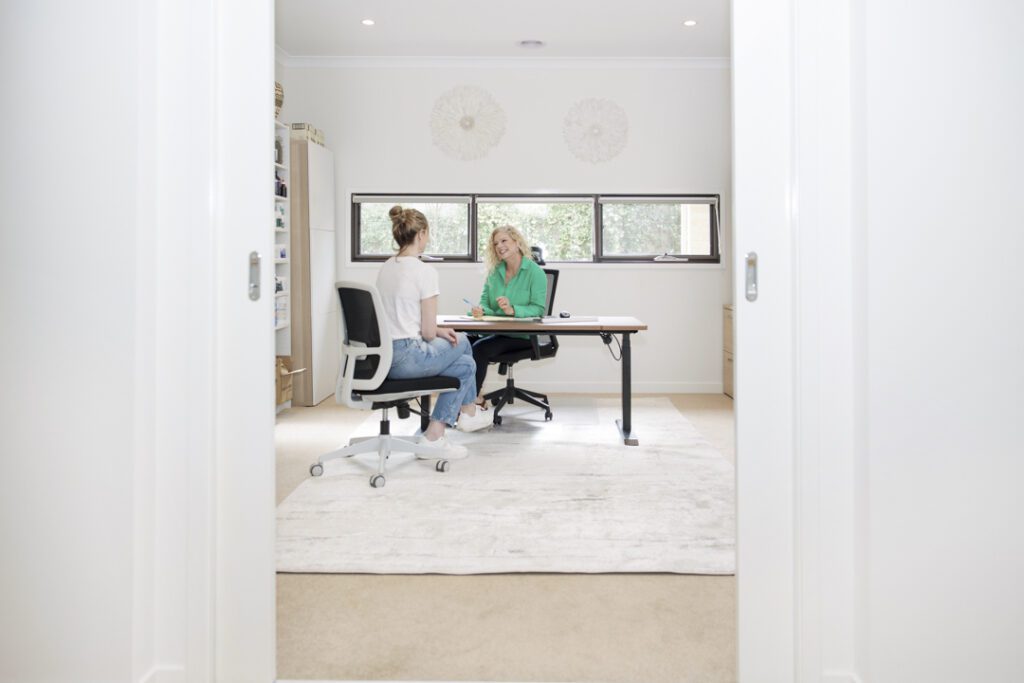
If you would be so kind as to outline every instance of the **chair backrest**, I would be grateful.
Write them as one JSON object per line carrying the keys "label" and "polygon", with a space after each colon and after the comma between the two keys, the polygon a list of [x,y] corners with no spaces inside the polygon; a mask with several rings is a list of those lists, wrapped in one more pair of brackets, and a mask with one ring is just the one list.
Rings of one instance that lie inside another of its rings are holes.
{"label": "chair backrest", "polygon": [[[554,307],[553,305],[559,277],[559,271],[554,269],[543,268],[547,279],[547,292],[546,296],[547,302],[547,315],[550,316],[554,314]],[[538,345],[548,347],[544,355],[548,357],[555,354],[558,348],[558,341],[556,336],[552,335],[539,335],[537,341]]]}
{"label": "chair backrest", "polygon": [[547,280],[546,309],[546,315],[550,316],[553,315],[553,304],[559,276],[559,270],[544,268]]}
{"label": "chair backrest", "polygon": [[337,402],[353,406],[352,391],[367,391],[375,389],[382,384],[390,370],[393,349],[390,334],[386,324],[382,324],[382,303],[375,286],[351,281],[340,281],[335,283],[341,310],[341,346],[342,356],[335,394]]}

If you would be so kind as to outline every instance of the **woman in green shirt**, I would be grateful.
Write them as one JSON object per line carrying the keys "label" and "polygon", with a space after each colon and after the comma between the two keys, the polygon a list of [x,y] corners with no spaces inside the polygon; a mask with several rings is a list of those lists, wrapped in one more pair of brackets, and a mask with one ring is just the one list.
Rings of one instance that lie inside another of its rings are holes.
{"label": "woman in green shirt", "polygon": [[[477,317],[484,315],[508,316],[521,318],[542,316],[546,314],[547,288],[547,277],[542,268],[533,261],[530,248],[522,234],[513,226],[503,226],[492,231],[485,253],[485,261],[488,273],[480,299],[480,305],[472,308],[472,314]],[[484,400],[481,391],[491,359],[506,352],[530,348],[531,344],[528,335],[487,335],[473,342],[473,356],[477,366],[476,373],[477,403],[483,406]]]}

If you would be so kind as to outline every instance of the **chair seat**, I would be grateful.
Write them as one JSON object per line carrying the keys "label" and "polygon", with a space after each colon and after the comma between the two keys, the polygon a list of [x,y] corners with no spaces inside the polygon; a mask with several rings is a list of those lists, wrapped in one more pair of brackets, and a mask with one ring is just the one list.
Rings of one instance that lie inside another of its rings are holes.
{"label": "chair seat", "polygon": [[457,378],[440,376],[410,379],[385,379],[380,386],[370,391],[353,392],[360,395],[370,397],[377,395],[423,392],[428,392],[459,388],[459,382]]}
{"label": "chair seat", "polygon": [[[491,359],[491,363],[498,363],[511,364],[523,360],[527,360],[533,358],[533,350],[529,348],[519,350],[511,351],[496,356]],[[555,355],[557,348],[551,344],[541,344],[539,347],[539,358],[548,358]]]}

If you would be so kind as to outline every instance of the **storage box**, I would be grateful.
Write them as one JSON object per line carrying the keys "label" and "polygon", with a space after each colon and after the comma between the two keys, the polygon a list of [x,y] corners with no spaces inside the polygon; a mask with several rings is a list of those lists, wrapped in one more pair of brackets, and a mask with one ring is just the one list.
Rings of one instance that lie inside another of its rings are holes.
{"label": "storage box", "polygon": [[290,356],[276,356],[275,383],[276,404],[279,405],[292,400],[293,396],[293,376],[305,369],[293,370]]}
{"label": "storage box", "polygon": [[308,123],[291,123],[291,139],[307,140],[315,143],[324,147],[324,139],[322,131]]}

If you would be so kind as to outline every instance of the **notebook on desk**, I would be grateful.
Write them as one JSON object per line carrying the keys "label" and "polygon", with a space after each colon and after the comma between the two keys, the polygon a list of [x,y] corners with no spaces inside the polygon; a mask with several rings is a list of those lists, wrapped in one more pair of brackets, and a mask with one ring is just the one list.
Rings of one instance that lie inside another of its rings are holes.
{"label": "notebook on desk", "polygon": [[568,317],[554,316],[547,316],[543,318],[543,322],[561,322],[565,323],[578,322],[598,322],[598,316],[579,316],[573,315]]}

